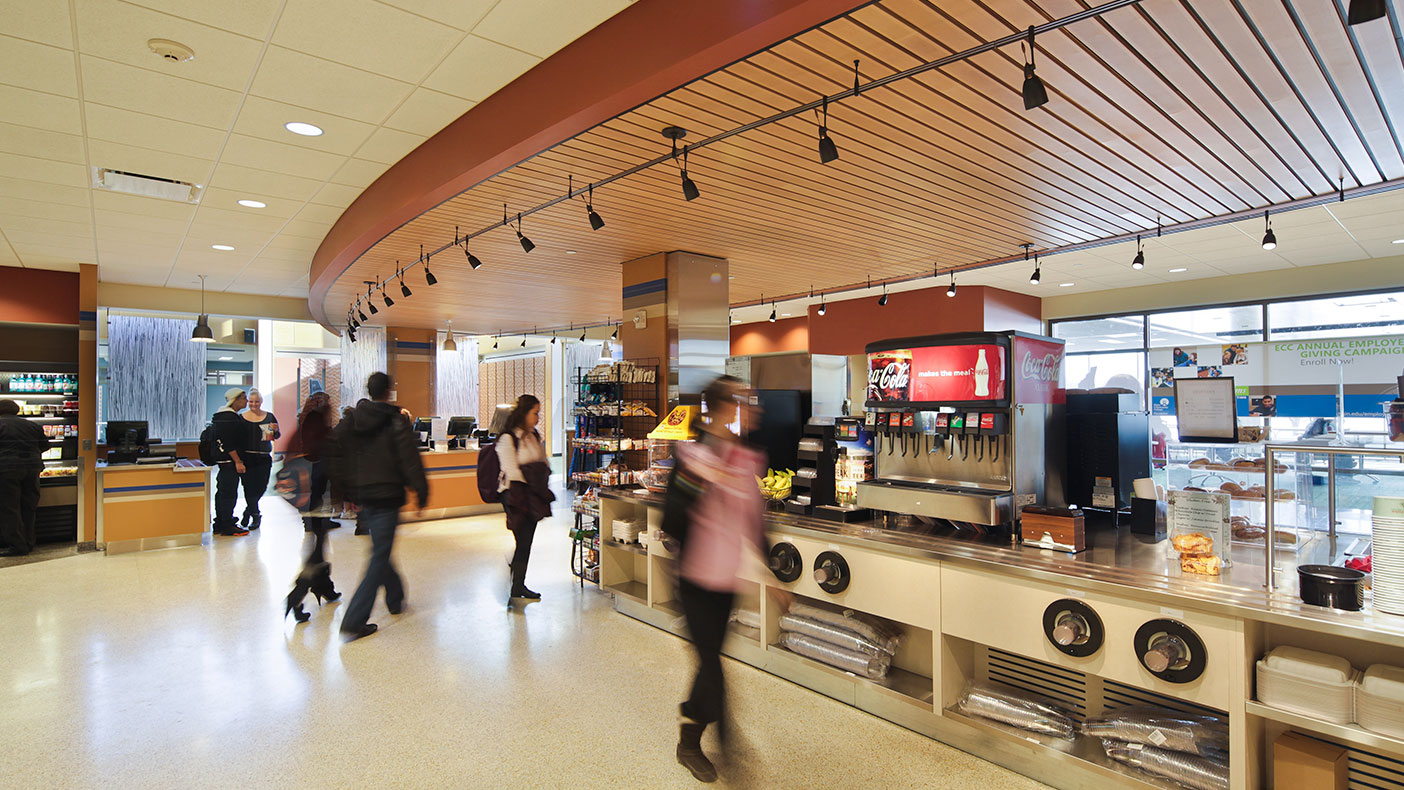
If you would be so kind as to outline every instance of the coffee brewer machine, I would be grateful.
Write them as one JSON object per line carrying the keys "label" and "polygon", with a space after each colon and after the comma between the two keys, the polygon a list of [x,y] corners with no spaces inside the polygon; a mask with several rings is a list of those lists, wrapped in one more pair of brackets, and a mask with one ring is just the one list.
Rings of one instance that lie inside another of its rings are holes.
{"label": "coffee brewer machine", "polygon": [[1064,459],[1061,433],[1063,341],[1014,331],[938,335],[878,342],[867,346],[869,369],[867,403],[870,429],[874,431],[875,479],[858,485],[858,505],[882,511],[947,520],[957,527],[1012,528],[1023,505],[1061,504],[1062,486],[1058,466]]}

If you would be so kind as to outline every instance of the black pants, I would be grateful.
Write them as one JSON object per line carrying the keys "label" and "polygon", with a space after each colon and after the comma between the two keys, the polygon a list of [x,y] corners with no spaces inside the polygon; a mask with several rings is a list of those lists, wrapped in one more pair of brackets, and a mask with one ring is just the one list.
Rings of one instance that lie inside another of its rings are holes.
{"label": "black pants", "polygon": [[503,506],[507,516],[507,524],[515,539],[515,549],[511,563],[512,577],[512,591],[516,592],[525,588],[525,578],[538,521],[532,520],[530,516],[511,507],[504,501]]}
{"label": "black pants", "polygon": [[27,469],[0,469],[0,547],[7,547],[17,552],[28,553],[35,547],[35,517],[40,494],[40,472],[39,468]]}
{"label": "black pants", "polygon": [[234,516],[234,511],[238,498],[240,478],[233,461],[218,462],[218,470],[216,478],[215,513],[213,528],[215,532],[228,532],[233,530],[237,523]]}
{"label": "black pants", "polygon": [[387,607],[396,612],[403,605],[405,594],[403,582],[391,560],[393,545],[399,518],[399,504],[363,503],[359,521],[369,529],[372,541],[372,550],[365,576],[352,597],[345,614],[341,628],[348,631],[357,631],[366,625],[380,589],[384,588]]}
{"label": "black pants", "polygon": [[707,724],[723,721],[725,708],[724,689],[721,660],[721,649],[734,601],[734,593],[711,591],[679,578],[679,599],[698,660],[698,668],[689,697],[680,707],[683,716],[696,722]]}
{"label": "black pants", "polygon": [[250,452],[243,458],[246,470],[240,477],[245,500],[244,516],[260,516],[259,502],[267,490],[271,471],[272,457],[268,454]]}

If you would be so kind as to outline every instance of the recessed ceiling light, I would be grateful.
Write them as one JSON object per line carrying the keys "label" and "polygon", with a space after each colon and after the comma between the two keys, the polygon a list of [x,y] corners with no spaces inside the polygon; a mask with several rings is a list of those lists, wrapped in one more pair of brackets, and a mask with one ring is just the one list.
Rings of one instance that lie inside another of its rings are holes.
{"label": "recessed ceiling light", "polygon": [[784,313],[779,315],[782,317],[790,317],[794,314],[790,313]]}
{"label": "recessed ceiling light", "polygon": [[1168,269],[1169,273],[1179,273],[1186,272],[1188,269],[1185,267],[1180,267],[1178,268],[1173,268],[1169,270]]}
{"label": "recessed ceiling light", "polygon": [[1404,244],[1404,238],[1400,238],[1402,239],[1397,239],[1392,241],[1392,244]]}
{"label": "recessed ceiling light", "polygon": [[238,205],[250,208],[266,208],[267,204],[261,201],[246,199],[237,200]]}
{"label": "recessed ceiling light", "polygon": [[1075,285],[1075,283],[1073,282],[1065,282],[1059,284],[1059,287],[1071,287]]}
{"label": "recessed ceiling light", "polygon": [[567,250],[565,254],[572,255],[576,254],[576,250]]}
{"label": "recessed ceiling light", "polygon": [[215,244],[211,245],[212,249],[223,251],[232,251],[235,249],[233,246],[221,244]]}
{"label": "recessed ceiling light", "polygon": [[321,128],[311,124],[300,122],[289,122],[284,125],[287,130],[296,134],[306,136],[319,136],[323,134],[323,130]]}

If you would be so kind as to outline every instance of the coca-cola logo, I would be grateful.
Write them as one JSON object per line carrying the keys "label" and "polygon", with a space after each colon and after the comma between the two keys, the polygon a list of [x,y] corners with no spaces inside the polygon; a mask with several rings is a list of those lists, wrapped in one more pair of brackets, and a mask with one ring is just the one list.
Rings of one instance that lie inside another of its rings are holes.
{"label": "coca-cola logo", "polygon": [[1031,352],[1026,351],[1021,362],[1021,378],[1047,382],[1056,382],[1059,373],[1062,355],[1049,353],[1040,358],[1035,358]]}
{"label": "coca-cola logo", "polygon": [[910,374],[910,363],[893,361],[888,363],[883,367],[870,369],[868,384],[876,386],[883,390],[902,389],[907,387]]}

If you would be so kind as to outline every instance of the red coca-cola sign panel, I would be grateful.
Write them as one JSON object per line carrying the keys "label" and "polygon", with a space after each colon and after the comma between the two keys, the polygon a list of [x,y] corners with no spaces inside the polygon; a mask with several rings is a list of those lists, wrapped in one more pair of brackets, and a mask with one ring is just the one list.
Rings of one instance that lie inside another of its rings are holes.
{"label": "red coca-cola sign panel", "polygon": [[996,401],[1006,398],[1006,352],[1004,347],[996,344],[972,344],[968,345],[947,345],[869,353],[868,400],[873,401],[921,402]]}
{"label": "red coca-cola sign panel", "polygon": [[1065,402],[1066,392],[1062,383],[1064,344],[1015,335],[1013,343],[1014,373],[1019,402],[1029,404],[1060,404]]}

